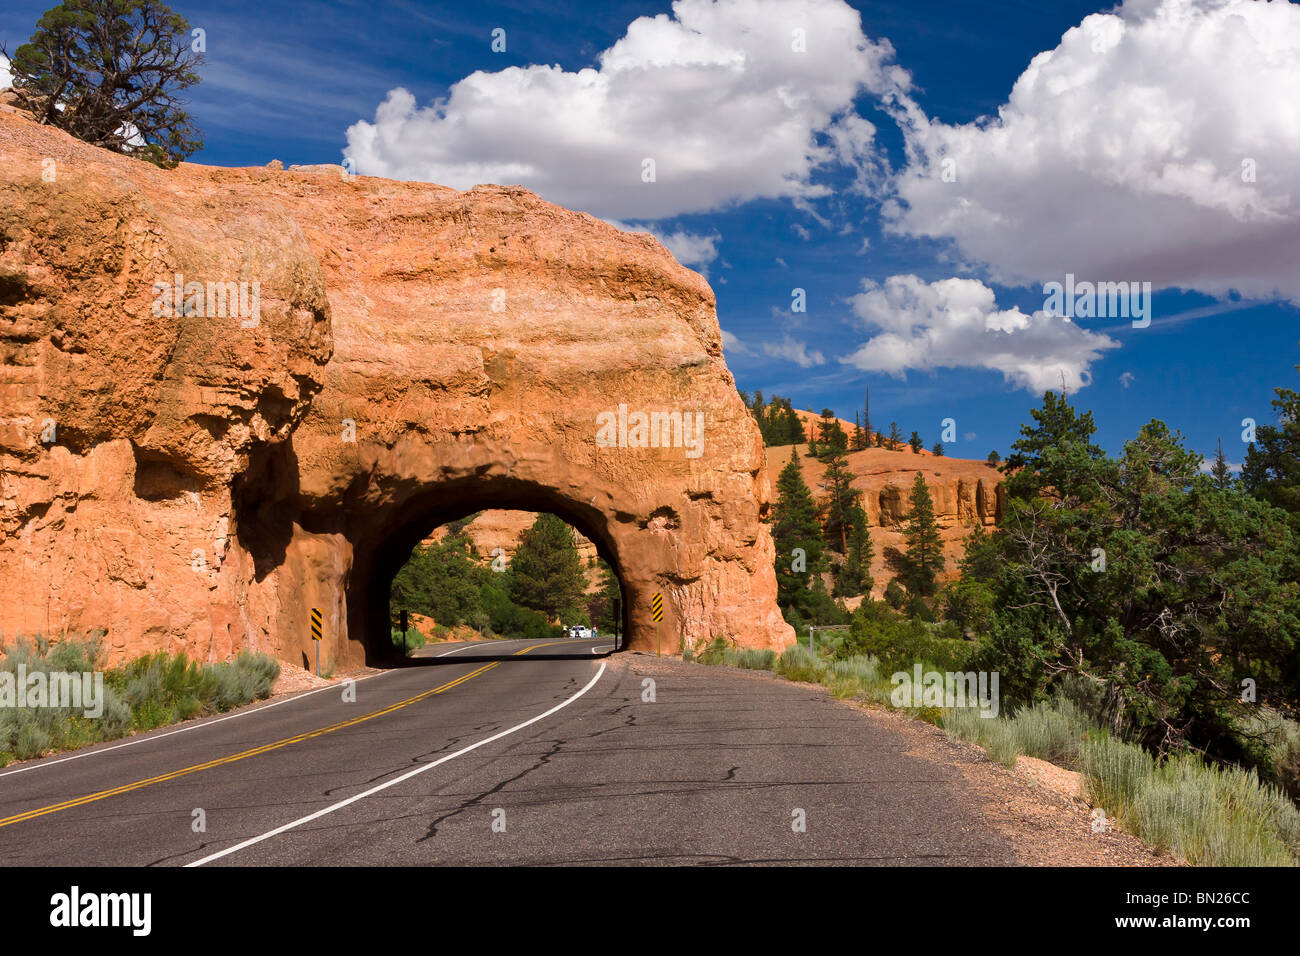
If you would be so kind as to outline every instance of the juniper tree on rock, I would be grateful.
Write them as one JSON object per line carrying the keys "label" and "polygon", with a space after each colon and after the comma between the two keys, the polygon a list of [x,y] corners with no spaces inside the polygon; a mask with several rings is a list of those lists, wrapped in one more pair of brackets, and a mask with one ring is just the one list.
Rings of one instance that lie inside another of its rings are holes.
{"label": "juniper tree on rock", "polygon": [[158,0],[66,0],[42,15],[29,42],[15,50],[10,67],[20,106],[34,113],[39,122],[61,128],[82,141],[118,152],[133,153],[163,166],[173,166],[203,145],[178,94],[200,81],[195,69],[202,60],[200,40],[192,35],[189,23]]}

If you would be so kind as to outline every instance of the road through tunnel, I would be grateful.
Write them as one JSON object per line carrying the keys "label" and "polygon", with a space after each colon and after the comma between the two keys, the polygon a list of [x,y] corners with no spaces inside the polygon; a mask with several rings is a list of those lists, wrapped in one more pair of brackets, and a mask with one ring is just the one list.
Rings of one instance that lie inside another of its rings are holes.
{"label": "road through tunnel", "polygon": [[[356,543],[348,590],[349,633],[362,637],[367,663],[378,664],[400,659],[408,642],[398,646],[394,626],[400,611],[406,609],[427,632],[435,621],[439,638],[521,638],[547,641],[569,636],[560,625],[596,626],[598,635],[629,634],[628,591],[616,533],[609,526],[611,518],[589,504],[584,507],[545,487],[506,478],[444,483],[416,493],[386,521],[372,526]],[[545,574],[517,572],[512,560],[520,547],[526,547],[530,571],[540,560]],[[420,640],[435,636],[416,629]]]}

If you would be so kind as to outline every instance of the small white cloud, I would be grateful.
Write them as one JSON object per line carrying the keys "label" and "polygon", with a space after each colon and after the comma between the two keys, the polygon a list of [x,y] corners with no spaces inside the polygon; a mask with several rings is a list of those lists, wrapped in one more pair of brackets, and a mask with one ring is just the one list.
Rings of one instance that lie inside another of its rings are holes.
{"label": "small white cloud", "polygon": [[722,329],[721,332],[724,350],[735,355],[739,355],[752,356],[756,354],[752,348],[738,337],[726,329]]}
{"label": "small white cloud", "polygon": [[1119,377],[1119,381],[1123,388],[1128,389],[1134,380],[1135,382],[1135,377],[1130,371],[1124,371]]}
{"label": "small white cloud", "polygon": [[1091,332],[1068,320],[1040,311],[1028,315],[1017,308],[998,311],[993,290],[975,279],[951,278],[928,283],[914,275],[891,276],[883,285],[864,280],[864,291],[850,300],[854,312],[875,334],[844,361],[861,369],[900,375],[907,369],[982,368],[1000,371],[1008,383],[1037,392],[1066,388],[1073,393],[1091,382],[1090,367],[1106,350],[1118,347],[1118,342],[1102,334]]}
{"label": "small white cloud", "polygon": [[826,363],[823,352],[816,350],[809,350],[806,343],[785,335],[780,344],[767,342],[762,344],[763,352],[771,357],[785,359],[793,362],[804,368]]}
{"label": "small white cloud", "polygon": [[811,232],[805,227],[797,223],[792,225],[792,229],[802,240],[807,241],[811,238]]}
{"label": "small white cloud", "polygon": [[692,233],[682,229],[666,231],[652,224],[624,222],[616,219],[606,219],[608,223],[623,231],[647,233],[653,236],[669,250],[680,264],[689,267],[703,268],[717,259],[719,253],[717,247],[723,236],[715,230],[711,233]]}
{"label": "small white cloud", "polygon": [[682,229],[667,233],[656,230],[650,231],[674,256],[681,264],[690,267],[703,267],[716,260],[718,253],[717,247],[722,237],[717,231],[710,234],[689,233]]}
{"label": "small white cloud", "polygon": [[974,441],[977,437],[977,433],[972,431],[964,433],[962,437],[964,441]]}
{"label": "small white cloud", "polygon": [[783,268],[789,268],[786,260],[782,257],[776,257],[775,260],[776,264],[777,264]]}

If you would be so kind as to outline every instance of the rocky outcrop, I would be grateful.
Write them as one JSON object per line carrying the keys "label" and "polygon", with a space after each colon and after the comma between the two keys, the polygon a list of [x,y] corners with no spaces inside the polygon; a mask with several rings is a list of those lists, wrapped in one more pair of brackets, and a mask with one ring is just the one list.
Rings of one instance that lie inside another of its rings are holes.
{"label": "rocky outcrop", "polygon": [[[947,564],[941,580],[954,578],[967,536],[977,523],[992,528],[1000,517],[1005,493],[1000,472],[985,462],[932,455],[924,450],[919,454],[906,447],[898,452],[875,447],[847,455],[853,488],[861,491],[874,548],[872,572],[875,583],[874,595],[879,596],[895,573],[888,563],[890,551],[905,551],[903,524],[911,509],[909,497],[916,473],[920,471],[933,499]],[[796,446],[801,474],[816,498],[823,496],[819,486],[826,466],[805,454],[807,446]],[[768,448],[768,467],[773,481],[791,457],[791,447]]]}
{"label": "rocky outcrop", "polygon": [[[251,646],[303,663],[310,658],[309,609],[322,607],[327,627],[323,663],[355,664],[387,647],[389,581],[414,544],[443,522],[491,507],[554,511],[576,526],[619,571],[627,597],[630,647],[652,647],[660,627],[667,648],[726,634],[749,646],[780,647],[792,638],[776,607],[762,442],[723,362],[712,291],[649,236],[629,234],[510,186],[466,191],[309,171],[212,168],[186,164],[170,172],[90,147],[13,114],[0,113],[0,571],[9,599],[0,606],[0,631],[57,636],[104,628],[114,658],[160,647],[211,660]],[[636,415],[653,412],[702,416],[702,443],[679,429],[642,448]],[[652,623],[648,602],[655,591],[665,598],[665,621]]]}

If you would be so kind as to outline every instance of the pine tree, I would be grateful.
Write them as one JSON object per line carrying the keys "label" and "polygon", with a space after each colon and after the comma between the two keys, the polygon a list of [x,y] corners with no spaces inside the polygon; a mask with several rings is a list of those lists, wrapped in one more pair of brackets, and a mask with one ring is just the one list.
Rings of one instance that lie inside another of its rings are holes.
{"label": "pine tree", "polygon": [[793,408],[790,399],[784,399],[785,436],[788,444],[792,445],[805,443],[807,439],[801,419]]}
{"label": "pine tree", "polygon": [[1021,425],[1021,437],[1012,444],[1012,453],[1006,460],[1006,471],[1011,472],[1007,480],[1008,495],[1027,500],[1048,493],[1060,500],[1086,490],[1087,476],[1095,464],[1104,457],[1103,450],[1091,441],[1097,429],[1091,411],[1079,415],[1064,396],[1049,391],[1044,394],[1042,408],[1030,410],[1034,425]]}
{"label": "pine tree", "polygon": [[831,409],[827,408],[821,412],[821,419],[816,425],[818,457],[825,460],[828,455],[846,452],[848,445],[848,438]]}
{"label": "pine tree", "polygon": [[870,592],[875,583],[870,568],[874,552],[868,528],[867,515],[860,503],[855,502],[850,509],[850,517],[847,549],[844,562],[840,565],[835,584],[835,595],[840,596],[855,596]]}
{"label": "pine tree", "polygon": [[585,606],[586,579],[582,569],[573,529],[555,515],[543,513],[538,515],[533,525],[521,534],[509,567],[509,595],[515,603],[544,613],[553,620],[564,610]]}
{"label": "pine tree", "polygon": [[857,411],[855,414],[855,422],[854,427],[850,441],[850,449],[853,451],[860,451],[867,447],[866,435],[860,424]]}
{"label": "pine tree", "polygon": [[932,448],[932,454],[937,457],[942,457],[945,453],[944,445],[940,442],[936,442]]}
{"label": "pine tree", "polygon": [[931,495],[921,472],[917,472],[910,495],[911,510],[904,522],[904,536],[907,543],[905,558],[906,575],[908,588],[915,593],[928,596],[934,593],[938,574],[942,571],[945,565],[939,528]]}
{"label": "pine tree", "polygon": [[823,500],[824,521],[823,526],[826,540],[842,554],[847,553],[849,531],[851,520],[851,510],[858,502],[861,492],[851,487],[853,476],[848,466],[845,450],[835,450],[825,459],[826,467],[819,487],[827,494]]}
{"label": "pine tree", "polygon": [[987,458],[987,462],[990,466],[995,468],[999,466],[1001,459],[1000,453],[996,450],[991,450]]}
{"label": "pine tree", "polygon": [[1221,490],[1225,490],[1233,485],[1234,479],[1228,462],[1222,450],[1221,438],[1218,442],[1215,460],[1210,473],[1216,487]]}
{"label": "pine tree", "polygon": [[598,558],[597,563],[599,578],[599,590],[587,601],[587,608],[591,622],[601,631],[613,636],[620,622],[615,617],[615,610],[621,607],[621,587],[617,576],[609,565],[602,559]]}
{"label": "pine tree", "polygon": [[864,407],[862,427],[866,437],[867,442],[871,442],[873,438],[869,407],[869,387],[864,385]]}
{"label": "pine tree", "polygon": [[796,453],[792,447],[790,460],[781,471],[776,484],[777,496],[772,509],[772,532],[776,553],[776,573],[778,588],[778,603],[783,609],[793,607],[803,614],[809,605],[808,593],[811,581],[824,569],[825,561],[821,527],[817,517],[817,508],[811,492],[802,475]]}
{"label": "pine tree", "polygon": [[1300,390],[1275,388],[1276,399],[1271,402],[1278,416],[1278,425],[1260,425],[1256,430],[1255,441],[1248,449],[1242,469],[1242,480],[1247,491],[1255,497],[1289,513],[1293,530],[1300,535]]}
{"label": "pine tree", "polygon": [[897,422],[891,422],[889,433],[887,439],[887,447],[892,451],[897,451],[902,443],[902,434]]}
{"label": "pine tree", "polygon": [[923,442],[917,431],[913,431],[908,442],[914,454],[919,454],[923,447]]}

